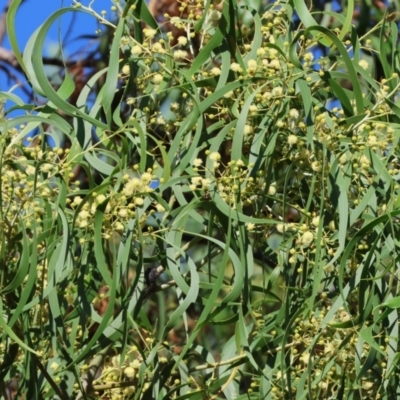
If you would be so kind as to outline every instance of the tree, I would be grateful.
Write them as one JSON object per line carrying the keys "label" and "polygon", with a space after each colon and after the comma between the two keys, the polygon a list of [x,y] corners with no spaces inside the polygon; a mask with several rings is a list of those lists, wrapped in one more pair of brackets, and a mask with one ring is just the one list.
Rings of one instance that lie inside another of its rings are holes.
{"label": "tree", "polygon": [[[12,119],[6,112],[1,124],[1,309],[0,317],[2,390],[5,398],[12,389],[28,398],[210,398],[394,398],[398,385],[398,281],[397,272],[399,169],[398,161],[399,111],[398,100],[399,84],[395,24],[387,19],[359,38],[350,18],[333,15],[337,26],[330,29],[316,24],[303,2],[295,2],[301,25],[293,27],[293,4],[275,3],[261,11],[235,2],[181,4],[183,17],[164,15],[165,22],[154,18],[144,2],[114,5],[119,20],[113,22],[77,1],[72,9],[60,9],[41,26],[21,57],[14,47],[17,60],[41,102],[27,105],[14,95],[0,93],[28,113]],[[68,66],[61,85],[54,87],[48,79],[41,55],[48,27],[66,12],[91,14],[112,31],[108,65],[91,76],[85,85],[76,84]],[[375,53],[383,67],[384,79],[373,79],[366,53]],[[317,60],[311,52],[318,44],[329,48],[329,54]],[[25,146],[24,137],[37,129],[39,134]],[[10,22],[20,2],[10,4]],[[372,47],[373,32],[379,32],[378,47]],[[332,100],[338,100],[338,108],[328,107]]]}

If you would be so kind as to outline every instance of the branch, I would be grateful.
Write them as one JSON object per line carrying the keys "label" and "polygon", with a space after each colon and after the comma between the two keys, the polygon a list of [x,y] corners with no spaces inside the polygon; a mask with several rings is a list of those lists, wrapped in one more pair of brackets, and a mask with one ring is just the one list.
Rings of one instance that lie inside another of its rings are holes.
{"label": "branch", "polygon": [[0,18],[0,44],[2,43],[5,37],[6,31],[6,20],[8,11],[12,0],[8,0],[8,3],[6,4],[2,14]]}
{"label": "branch", "polygon": [[[93,385],[93,381],[98,377],[98,373],[102,367],[104,361],[112,345],[108,345],[108,346],[97,354],[91,362],[87,371],[82,377],[82,386],[86,394],[86,395],[90,395],[95,389]],[[78,400],[83,398],[84,394],[82,392],[75,398]]]}
{"label": "branch", "polygon": [[[190,370],[190,372],[203,370],[211,368],[217,368],[221,366],[228,365],[233,363],[247,358],[247,354],[244,353],[237,356],[227,360],[219,362],[213,363],[208,363],[201,365],[197,366]],[[274,349],[268,350],[263,354],[266,354],[271,355],[276,353],[284,349],[288,349],[289,348],[294,347],[302,343],[302,341],[298,340],[288,344],[287,343],[284,347],[280,346]]]}
{"label": "branch", "polygon": [[[17,60],[13,52],[3,47],[0,47],[0,61],[3,61],[8,64],[14,68],[18,68],[19,65]],[[1,34],[1,20],[0,22],[0,36]]]}

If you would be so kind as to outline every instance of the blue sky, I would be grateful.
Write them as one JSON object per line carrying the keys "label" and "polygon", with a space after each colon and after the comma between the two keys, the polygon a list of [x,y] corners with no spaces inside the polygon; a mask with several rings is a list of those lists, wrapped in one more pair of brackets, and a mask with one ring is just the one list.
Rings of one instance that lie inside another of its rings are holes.
{"label": "blue sky", "polygon": [[[45,51],[44,55],[51,56],[55,54],[59,48],[59,35],[64,43],[67,34],[68,42],[63,44],[63,49],[67,57],[79,49],[87,45],[88,40],[73,40],[83,34],[94,34],[98,26],[96,19],[93,17],[83,13],[73,13],[76,15],[73,27],[69,35],[67,33],[71,25],[72,17],[72,13],[65,15],[62,19],[55,23],[50,30],[48,36],[45,46]],[[16,29],[19,46],[22,51],[33,32],[53,13],[61,8],[70,7],[72,3],[70,0],[54,0],[50,1],[42,0],[25,0],[18,10],[16,21]],[[111,7],[113,5],[111,0],[94,0],[91,7],[99,13],[103,10],[107,10],[107,16],[111,17],[112,14]],[[10,84],[7,80],[5,72],[0,69],[0,91],[8,91],[10,88]],[[19,96],[24,100],[24,94],[19,88],[12,92]],[[11,49],[7,36],[1,46]],[[82,4],[88,6],[90,2],[89,0],[81,0]],[[19,79],[24,79],[22,75],[18,75]]]}

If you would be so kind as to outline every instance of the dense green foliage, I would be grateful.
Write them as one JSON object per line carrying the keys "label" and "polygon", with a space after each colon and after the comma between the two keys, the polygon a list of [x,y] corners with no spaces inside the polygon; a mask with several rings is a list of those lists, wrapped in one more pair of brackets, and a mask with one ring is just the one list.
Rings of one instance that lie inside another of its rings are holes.
{"label": "dense green foliage", "polygon": [[[1,170],[0,231],[0,376],[3,396],[12,387],[26,398],[181,399],[225,398],[230,399],[349,399],[396,398],[399,381],[398,319],[400,270],[398,257],[400,204],[399,132],[400,128],[398,30],[390,17],[360,37],[351,22],[354,4],[349,1],[346,17],[333,13],[311,15],[303,1],[274,3],[259,10],[233,0],[222,3],[182,3],[182,18],[165,16],[165,21],[155,21],[143,0],[114,6],[117,23],[78,3],[55,13],[35,32],[18,60],[37,96],[39,104],[25,104],[11,92],[0,94],[9,104],[0,123],[0,166]],[[41,55],[48,29],[63,13],[89,13],[113,31],[109,65],[90,79],[74,105],[69,100],[75,80],[66,72],[60,87],[50,84]],[[14,0],[8,13],[8,34],[15,53],[19,55],[14,20],[21,0]],[[312,51],[313,45],[327,46],[327,56],[315,61]],[[294,8],[302,21],[298,29],[291,24]],[[34,130],[39,134],[27,144],[23,139]],[[328,103],[337,98],[341,106],[330,110]],[[26,114],[12,118],[7,114],[19,109]],[[385,77],[373,75],[378,63]]]}

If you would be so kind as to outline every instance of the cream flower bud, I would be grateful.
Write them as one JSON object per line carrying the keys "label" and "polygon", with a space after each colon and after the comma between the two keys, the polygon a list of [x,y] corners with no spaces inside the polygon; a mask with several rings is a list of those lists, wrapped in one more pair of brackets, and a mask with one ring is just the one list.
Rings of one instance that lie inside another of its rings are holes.
{"label": "cream flower bud", "polygon": [[322,167],[320,162],[316,161],[314,161],[311,165],[312,170],[316,172],[318,172],[322,170]]}
{"label": "cream flower bud", "polygon": [[289,114],[290,118],[294,119],[298,119],[300,115],[298,110],[293,108],[291,110],[290,108]]}
{"label": "cream flower bud", "polygon": [[160,204],[158,203],[156,206],[157,211],[161,213],[164,212],[165,212],[165,208]]}
{"label": "cream flower bud", "polygon": [[153,76],[153,80],[154,84],[158,85],[159,84],[163,81],[163,76],[160,74],[156,74]]}
{"label": "cream flower bud", "polygon": [[210,15],[210,19],[213,21],[219,21],[221,18],[221,13],[219,11],[215,10],[213,10]]}
{"label": "cream flower bud", "polygon": [[130,66],[127,64],[125,64],[122,68],[122,73],[125,75],[129,75],[130,73]]}
{"label": "cream flower bud", "polygon": [[240,72],[241,70],[241,68],[239,64],[237,63],[232,63],[230,69],[235,72]]}
{"label": "cream flower bud", "polygon": [[221,72],[220,68],[216,67],[215,67],[211,69],[211,73],[215,76],[217,76],[221,74]]}
{"label": "cream flower bud", "polygon": [[320,223],[320,217],[318,216],[314,217],[312,220],[312,224],[316,227],[318,227]]}
{"label": "cream flower bud", "polygon": [[179,37],[178,38],[178,44],[182,46],[185,46],[186,45],[188,41],[186,37],[182,36],[181,36]]}
{"label": "cream flower bud", "polygon": [[292,134],[288,136],[288,141],[289,145],[293,145],[297,143],[298,139],[299,138],[295,135]]}
{"label": "cream flower bud", "polygon": [[142,48],[138,45],[136,45],[131,48],[131,54],[136,55],[140,55],[142,52]]}
{"label": "cream flower bud", "polygon": [[367,70],[369,66],[369,63],[365,60],[361,59],[363,60],[360,60],[358,64],[359,64],[359,65],[362,69]]}
{"label": "cream flower bud", "polygon": [[255,226],[255,224],[253,223],[247,223],[247,230],[251,232],[252,231],[254,230]]}
{"label": "cream flower bud", "polygon": [[220,153],[216,152],[213,152],[209,154],[209,158],[214,161],[218,161],[222,158],[221,157]]}
{"label": "cream flower bud", "polygon": [[153,29],[149,29],[145,28],[144,30],[143,28],[143,32],[146,37],[150,39],[153,39],[155,36],[157,32]]}
{"label": "cream flower bud", "polygon": [[283,91],[282,87],[276,87],[272,89],[272,95],[276,97],[282,96],[283,92]]}
{"label": "cream flower bud", "polygon": [[256,73],[258,66],[257,60],[251,59],[247,62],[247,68],[249,73],[253,74]]}
{"label": "cream flower bud", "polygon": [[313,242],[314,238],[314,236],[312,232],[308,231],[305,231],[301,238],[301,243],[302,243],[304,247],[308,247]]}

